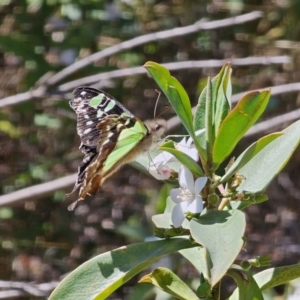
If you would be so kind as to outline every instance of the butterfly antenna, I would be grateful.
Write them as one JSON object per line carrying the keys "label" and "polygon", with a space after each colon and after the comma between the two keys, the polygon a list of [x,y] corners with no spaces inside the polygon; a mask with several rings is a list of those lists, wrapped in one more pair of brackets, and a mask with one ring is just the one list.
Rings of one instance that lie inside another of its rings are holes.
{"label": "butterfly antenna", "polygon": [[169,105],[165,105],[163,110],[160,114],[156,116],[157,109],[158,103],[161,93],[162,92],[158,90],[154,90],[158,93],[158,95],[155,106],[154,111],[154,119],[157,119],[169,109],[170,107]]}
{"label": "butterfly antenna", "polygon": [[161,91],[155,89],[155,90],[158,94],[158,95],[155,106],[154,111],[154,119],[156,119],[156,115],[158,103],[161,93]]}

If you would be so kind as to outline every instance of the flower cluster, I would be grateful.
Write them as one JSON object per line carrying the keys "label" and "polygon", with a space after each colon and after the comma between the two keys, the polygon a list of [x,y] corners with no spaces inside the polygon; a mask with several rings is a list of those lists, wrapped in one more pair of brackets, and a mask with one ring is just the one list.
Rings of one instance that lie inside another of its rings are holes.
{"label": "flower cluster", "polygon": [[[178,173],[178,179],[180,187],[170,191],[171,200],[176,204],[173,209],[171,217],[173,225],[176,229],[181,226],[188,213],[194,214],[199,213],[203,210],[203,201],[200,195],[200,193],[207,181],[207,177],[200,177],[194,181],[193,175],[187,167],[181,166]],[[171,153],[164,151],[154,158],[149,168],[149,173],[158,180],[165,180],[170,178],[175,172],[170,166],[170,163],[178,161]],[[184,153],[197,162],[199,159],[199,154],[193,143],[192,138],[183,138],[179,143],[175,144],[175,149]]]}
{"label": "flower cluster", "polygon": [[[168,152],[164,151],[163,151],[153,159],[149,167],[149,173],[155,178],[159,180],[165,180],[170,178],[174,172],[168,165],[172,162],[176,162],[177,160],[173,155]],[[185,136],[179,143],[175,144],[175,149],[180,151],[184,153],[189,156],[196,161],[198,161],[199,157],[198,152],[193,143],[191,142],[193,142],[192,138],[188,138],[188,140]]]}

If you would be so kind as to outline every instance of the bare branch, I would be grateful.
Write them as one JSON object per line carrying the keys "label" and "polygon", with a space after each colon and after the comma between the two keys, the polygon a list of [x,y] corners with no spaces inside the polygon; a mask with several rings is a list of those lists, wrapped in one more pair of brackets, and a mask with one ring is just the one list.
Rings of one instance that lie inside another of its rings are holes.
{"label": "bare branch", "polygon": [[0,207],[14,205],[27,200],[33,200],[42,198],[48,196],[52,195],[56,190],[62,189],[71,188],[74,184],[77,177],[77,173],[72,175],[69,175],[49,182],[36,185],[25,188],[11,193],[6,195],[0,196]]}
{"label": "bare branch", "polygon": [[[118,78],[143,74],[148,72],[142,67],[134,67],[132,68],[121,69],[102,73],[86,77],[63,84],[58,87],[58,91],[66,92],[83,85],[89,85],[96,82]],[[275,56],[271,57],[259,57],[237,58],[232,59],[231,62],[233,66],[261,65],[290,63],[291,61],[290,56]],[[213,60],[191,61],[177,62],[162,64],[171,71],[183,69],[206,68],[221,67],[230,60],[225,60]],[[39,87],[38,89],[12,96],[7,97],[0,100],[0,108],[31,100],[34,98],[42,98],[46,96],[46,92],[44,87]]]}
{"label": "bare branch", "polygon": [[43,88],[38,88],[38,89],[15,95],[4,98],[0,100],[0,108],[11,105],[14,105],[19,103],[28,101],[34,98],[44,97],[45,91]]}
{"label": "bare branch", "polygon": [[[263,65],[276,64],[281,64],[290,63],[291,61],[290,56],[274,56],[272,57],[256,57],[238,58],[218,60],[210,60],[188,61],[176,62],[161,64],[166,68],[171,71],[177,70],[188,69],[212,68],[221,67],[226,63],[230,61],[233,66]],[[89,76],[60,85],[58,89],[63,92],[71,90],[79,86],[88,85],[98,82],[102,80],[108,80],[118,78],[133,76],[147,73],[144,67],[132,67],[134,68],[129,68],[106,72],[90,76]]]}
{"label": "bare branch", "polygon": [[255,125],[247,132],[245,136],[249,136],[254,135],[261,132],[268,131],[266,130],[277,128],[284,123],[288,123],[288,124],[292,121],[299,119],[300,119],[300,109],[298,109],[288,113],[277,116],[265,121],[259,123]]}
{"label": "bare branch", "polygon": [[261,18],[264,14],[260,11],[255,11],[246,14],[225,19],[216,21],[206,22],[205,20],[201,20],[192,25],[187,26],[183,27],[179,27],[168,30],[158,32],[144,35],[140,36],[105,49],[99,52],[93,54],[67,67],[52,77],[47,81],[48,85],[54,85],[69,75],[90,64],[94,62],[122,51],[128,49],[154,41],[156,41],[186,35],[203,30],[209,30],[242,24],[247,22]]}
{"label": "bare branch", "polygon": [[[28,282],[5,281],[4,281],[0,281],[0,299],[6,299],[18,297],[22,297],[30,295],[37,297],[47,297],[58,284],[60,282],[56,282],[40,283],[40,284]],[[8,290],[1,290],[3,289],[10,289]]]}

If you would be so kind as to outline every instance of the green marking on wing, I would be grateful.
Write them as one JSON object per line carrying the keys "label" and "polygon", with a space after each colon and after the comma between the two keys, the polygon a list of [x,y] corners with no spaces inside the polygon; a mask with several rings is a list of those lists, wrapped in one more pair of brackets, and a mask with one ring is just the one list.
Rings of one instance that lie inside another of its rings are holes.
{"label": "green marking on wing", "polygon": [[116,104],[117,103],[113,100],[110,100],[106,107],[105,107],[104,111],[106,112],[112,109],[113,109]]}
{"label": "green marking on wing", "polygon": [[99,109],[97,112],[97,118],[101,118],[105,113]]}
{"label": "green marking on wing", "polygon": [[94,97],[90,100],[90,106],[95,107],[93,108],[97,108],[97,106],[102,102],[104,95],[105,94],[100,94]]}
{"label": "green marking on wing", "polygon": [[121,133],[114,149],[108,156],[104,164],[103,171],[106,172],[113,168],[114,165],[132,151],[142,140],[146,135],[147,133],[147,129],[143,123],[141,121],[137,120],[134,126],[130,128],[126,129],[124,129]]}

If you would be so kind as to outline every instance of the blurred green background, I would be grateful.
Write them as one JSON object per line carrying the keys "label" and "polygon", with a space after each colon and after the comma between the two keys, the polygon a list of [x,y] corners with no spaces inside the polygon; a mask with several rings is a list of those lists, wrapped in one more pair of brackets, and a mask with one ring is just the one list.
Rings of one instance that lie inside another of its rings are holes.
{"label": "blurred green background", "polygon": [[[141,241],[153,234],[151,216],[163,210],[165,196],[170,188],[128,166],[124,167],[104,184],[100,192],[77,206],[75,211],[69,212],[66,206],[76,199],[76,194],[66,198],[65,194],[71,191],[76,178],[64,177],[76,173],[83,156],[78,149],[80,142],[76,132],[76,117],[68,103],[75,86],[88,85],[103,89],[124,104],[133,114],[142,119],[152,118],[156,98],[155,83],[140,67],[149,60],[164,64],[173,63],[172,73],[186,89],[194,106],[208,76],[216,75],[224,62],[233,61],[233,94],[260,88],[273,87],[274,94],[261,122],[277,117],[285,122],[275,123],[268,128],[254,132],[238,145],[235,154],[239,153],[253,141],[267,133],[285,128],[292,120],[284,114],[294,111],[293,120],[299,118],[300,62],[300,6],[297,0],[252,1],[234,0],[223,1],[145,0],[104,1],[96,0],[0,0],[0,195],[0,280],[42,283],[59,281],[61,277],[92,256],[129,243]],[[251,206],[248,210],[247,244],[241,258],[271,254],[274,266],[299,262],[300,248],[299,206],[300,196],[299,183],[300,152],[296,151],[292,160],[268,189],[269,201],[260,205]],[[36,287],[36,294],[25,288],[5,288],[0,281],[0,299],[44,299],[48,292],[41,292],[41,287]],[[196,271],[181,258],[176,256],[175,270],[188,281],[198,277]],[[137,299],[136,279],[117,291],[111,299]],[[181,127],[170,126],[170,133],[185,133]],[[161,95],[158,111],[162,111],[167,102]],[[105,55],[92,55],[104,49],[115,50]],[[188,31],[198,20],[202,24],[198,30]],[[167,119],[174,117],[174,112],[170,109],[163,115]],[[153,294],[144,292],[144,299],[153,299]],[[55,180],[62,177],[60,188]],[[27,187],[34,187],[26,196]],[[284,288],[279,288],[276,293],[282,294]],[[17,291],[9,297],[8,290]],[[86,63],[79,68],[78,61]],[[143,36],[144,42],[136,39]],[[47,186],[37,185],[48,182]]]}

